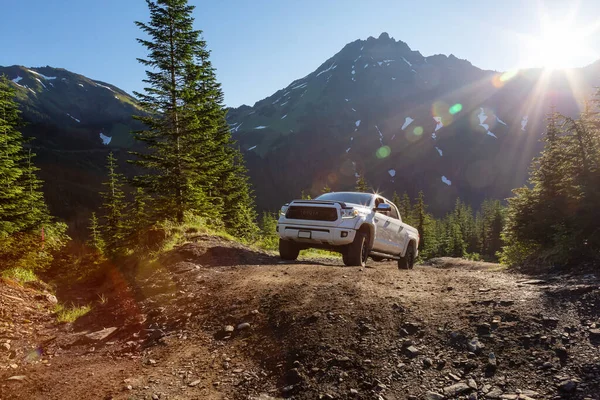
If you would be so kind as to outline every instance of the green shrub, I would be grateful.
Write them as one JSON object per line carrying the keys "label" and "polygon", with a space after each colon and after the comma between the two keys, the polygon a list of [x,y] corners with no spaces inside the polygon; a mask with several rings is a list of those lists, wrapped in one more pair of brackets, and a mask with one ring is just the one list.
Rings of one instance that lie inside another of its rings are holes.
{"label": "green shrub", "polygon": [[22,283],[33,282],[38,281],[38,278],[32,270],[18,267],[14,267],[9,269],[2,272],[2,277],[10,279],[17,282]]}

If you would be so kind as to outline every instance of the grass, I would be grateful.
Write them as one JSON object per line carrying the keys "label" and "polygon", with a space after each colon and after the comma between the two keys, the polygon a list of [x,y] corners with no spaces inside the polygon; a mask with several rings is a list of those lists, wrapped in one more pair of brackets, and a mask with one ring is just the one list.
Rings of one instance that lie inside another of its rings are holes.
{"label": "grass", "polygon": [[33,271],[20,267],[15,267],[2,272],[2,277],[21,283],[34,282],[38,281],[38,278]]}
{"label": "grass", "polygon": [[66,307],[61,304],[57,304],[54,310],[56,314],[56,318],[57,322],[62,323],[71,323],[88,313],[91,309],[91,305],[77,306],[71,305],[71,307]]}

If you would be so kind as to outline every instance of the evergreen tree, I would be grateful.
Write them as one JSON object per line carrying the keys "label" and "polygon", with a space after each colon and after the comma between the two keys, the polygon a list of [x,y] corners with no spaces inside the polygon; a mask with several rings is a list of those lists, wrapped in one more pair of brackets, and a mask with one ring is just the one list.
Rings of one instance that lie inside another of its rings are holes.
{"label": "evergreen tree", "polygon": [[104,245],[101,234],[99,222],[95,212],[93,212],[90,219],[90,223],[88,227],[89,232],[89,236],[88,245],[94,249],[99,250],[103,249]]}
{"label": "evergreen tree", "polygon": [[332,192],[331,186],[330,188],[328,185],[329,184],[324,184],[326,185],[322,188],[321,193],[323,194]]}
{"label": "evergreen tree", "polygon": [[399,209],[403,222],[404,222],[410,225],[414,225],[413,211],[412,206],[409,195],[405,191],[400,199],[399,203],[395,203],[398,205]]}
{"label": "evergreen tree", "polygon": [[187,211],[204,217],[215,224],[222,218],[226,227],[234,230],[253,219],[253,203],[241,157],[233,151],[230,130],[225,120],[225,111],[222,92],[211,63],[205,41],[201,39],[201,31],[193,29],[192,6],[185,0],[147,0],[150,13],[150,23],[135,22],[137,26],[149,36],[149,40],[137,39],[149,52],[147,58],[138,60],[148,67],[145,94],[136,93],[139,103],[148,114],[139,118],[149,129],[133,133],[135,138],[145,143],[147,151],[133,153],[136,157],[134,163],[146,170],[146,175],[136,177],[135,184],[146,189],[153,199],[153,207],[157,212],[155,218],[167,218],[182,222]]}
{"label": "evergreen tree", "polygon": [[415,205],[414,212],[416,223],[416,227],[420,235],[419,247],[419,251],[423,249],[426,245],[426,239],[425,230],[427,223],[427,217],[426,208],[423,191],[420,191],[418,195],[417,201]]}
{"label": "evergreen tree", "polygon": [[44,223],[48,222],[49,218],[41,189],[41,182],[36,175],[37,168],[33,164],[32,159],[33,155],[30,150],[24,150],[24,139],[18,128],[21,123],[18,108],[14,99],[15,93],[8,80],[5,76],[0,76],[0,219],[0,237],[5,237],[13,233],[34,230],[39,230]]}
{"label": "evergreen tree", "polygon": [[122,189],[124,180],[124,176],[117,172],[117,160],[111,152],[107,158],[107,181],[102,184],[106,187],[106,191],[101,193],[103,200],[102,206],[105,211],[103,229],[103,240],[105,244],[105,248],[108,254],[115,255],[118,251],[124,247],[125,226],[123,222],[125,205],[124,200],[124,193]]}
{"label": "evergreen tree", "polygon": [[355,191],[360,192],[369,192],[371,191],[364,177],[362,176],[360,176],[357,180],[356,182]]}

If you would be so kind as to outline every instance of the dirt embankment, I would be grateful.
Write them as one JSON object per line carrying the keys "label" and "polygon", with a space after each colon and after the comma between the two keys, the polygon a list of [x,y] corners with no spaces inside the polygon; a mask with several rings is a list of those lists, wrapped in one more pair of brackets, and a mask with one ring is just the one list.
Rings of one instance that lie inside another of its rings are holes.
{"label": "dirt embankment", "polygon": [[0,284],[0,315],[2,319],[1,344],[10,339],[8,352],[0,347],[0,399],[264,399],[277,398],[312,399],[441,399],[468,398],[513,399],[600,399],[600,319],[600,280],[594,275],[531,277],[503,271],[497,265],[445,259],[407,271],[399,271],[393,263],[370,263],[367,268],[346,268],[339,260],[305,259],[293,264],[221,239],[206,237],[175,250],[156,263],[111,270],[102,285],[59,294],[59,301],[95,299],[92,311],[72,324],[58,325],[52,317],[52,300],[38,291]]}

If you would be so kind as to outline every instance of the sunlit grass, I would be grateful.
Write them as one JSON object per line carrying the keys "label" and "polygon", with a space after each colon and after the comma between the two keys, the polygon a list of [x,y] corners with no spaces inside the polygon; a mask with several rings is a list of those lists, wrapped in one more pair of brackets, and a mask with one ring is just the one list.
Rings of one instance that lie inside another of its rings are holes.
{"label": "sunlit grass", "polygon": [[2,272],[2,277],[21,283],[34,282],[38,281],[38,278],[33,271],[23,268],[19,267],[15,267]]}
{"label": "sunlit grass", "polygon": [[91,309],[91,305],[77,306],[71,305],[71,307],[67,307],[61,304],[57,304],[54,310],[56,317],[57,322],[62,323],[71,323],[88,313]]}

